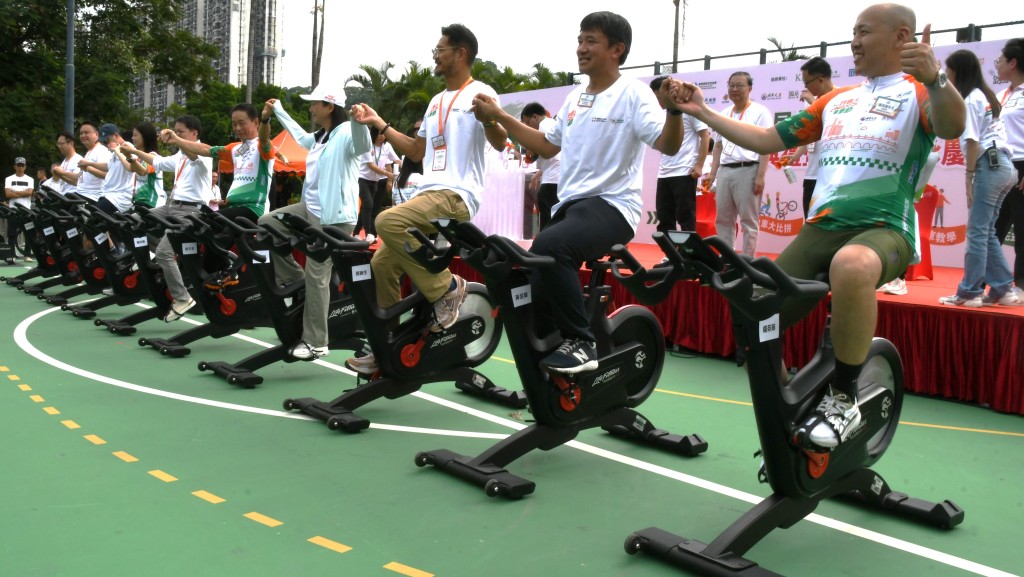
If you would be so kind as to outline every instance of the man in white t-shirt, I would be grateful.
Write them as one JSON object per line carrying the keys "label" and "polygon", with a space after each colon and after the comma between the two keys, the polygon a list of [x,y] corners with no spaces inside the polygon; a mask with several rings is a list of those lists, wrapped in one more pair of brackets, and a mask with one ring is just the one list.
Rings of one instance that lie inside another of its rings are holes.
{"label": "man in white t-shirt", "polygon": [[132,204],[135,182],[135,174],[129,170],[126,158],[120,149],[120,145],[126,141],[115,124],[104,124],[99,131],[99,142],[112,152],[108,163],[98,165],[95,167],[106,172],[102,185],[100,198],[97,202],[97,207],[109,214],[130,210]]}
{"label": "man in white t-shirt", "polygon": [[[683,139],[678,152],[674,155],[662,155],[660,160],[655,202],[658,221],[657,230],[662,231],[673,230],[696,231],[696,189],[698,180],[701,176],[708,152],[710,137],[707,125],[691,116],[683,116]],[[662,76],[650,81],[650,88],[657,93],[667,76]],[[662,107],[667,109],[667,104],[662,101]]]}
{"label": "man in white t-shirt", "polygon": [[365,229],[365,239],[371,243],[375,242],[376,236],[375,219],[385,207],[390,204],[390,195],[396,174],[392,167],[396,163],[401,164],[401,160],[384,136],[374,129],[370,129],[373,144],[372,149],[359,157],[359,180],[361,207],[361,218],[355,231],[357,235],[361,229]]}
{"label": "man in white t-shirt", "polygon": [[83,122],[79,131],[79,139],[87,151],[84,158],[80,160],[78,165],[81,170],[75,183],[79,194],[91,200],[96,201],[100,198],[102,190],[102,184],[107,172],[98,168],[98,166],[105,165],[110,161],[112,152],[99,141],[99,132],[95,123],[89,122]]}
{"label": "man in white t-shirt", "polygon": [[[14,164],[15,173],[5,178],[4,190],[6,202],[13,206],[31,207],[31,199],[34,189],[34,179],[26,174],[26,159],[22,157],[16,157]],[[14,256],[13,249],[16,245],[16,240],[20,232],[20,225],[13,219],[8,219],[7,224],[7,242],[11,249],[10,256]],[[26,253],[22,257],[29,257]]]}
{"label": "man in white t-shirt", "polygon": [[[803,83],[805,87],[801,94],[801,101],[811,104],[818,98],[834,90],[831,65],[822,57],[813,57],[803,64],[800,69]],[[806,217],[809,212],[813,191],[816,186],[819,160],[819,151],[815,144],[797,147],[792,155],[783,156],[781,159],[788,164],[795,162],[805,153],[807,154],[807,164],[803,184],[802,207]]]}
{"label": "man in white t-shirt", "polygon": [[[735,231],[737,216],[743,234],[742,253],[751,256],[755,256],[759,226],[759,205],[764,186],[768,155],[761,155],[737,145],[717,134],[710,180],[715,181],[717,176],[716,205],[716,236],[734,242],[736,237]],[[773,117],[766,107],[749,99],[753,82],[749,73],[741,71],[731,74],[728,83],[728,95],[732,104],[721,112],[744,123],[767,128],[773,126]]]}
{"label": "man in white t-shirt", "polygon": [[569,94],[556,116],[556,122],[546,133],[531,128],[503,111],[495,98],[482,94],[473,99],[476,112],[495,119],[530,150],[546,158],[562,152],[558,200],[551,223],[535,239],[531,249],[535,254],[554,257],[557,265],[540,269],[531,274],[533,301],[542,322],[551,321],[564,339],[560,346],[540,362],[550,372],[571,374],[598,368],[595,338],[586,313],[578,272],[583,262],[605,256],[613,245],[629,243],[641,219],[642,164],[647,145],[669,156],[677,153],[682,139],[682,116],[674,107],[663,111],[658,97],[668,102],[680,83],[671,79],[664,82],[657,96],[641,81],[621,76],[620,69],[630,51],[632,32],[629,22],[612,12],[594,12],[581,20],[576,53],[580,72],[589,76],[589,84],[579,86]]}
{"label": "man in white t-shirt", "polygon": [[[550,221],[553,207],[558,203],[558,182],[560,174],[560,153],[550,158],[537,157],[536,164],[537,171],[531,179],[529,186],[531,190],[536,190],[536,201],[539,217],[539,230],[543,230]],[[531,128],[545,133],[557,123],[550,116],[547,110],[539,102],[531,102],[525,106],[520,114],[520,121]]]}
{"label": "man in white t-shirt", "polygon": [[63,158],[59,164],[55,163],[51,168],[53,178],[60,181],[60,186],[55,190],[63,195],[77,192],[77,183],[81,170],[78,165],[82,157],[75,149],[74,137],[69,132],[59,132],[56,138],[57,147]]}
{"label": "man in white t-shirt", "polygon": [[[440,39],[432,52],[435,64],[434,74],[444,78],[446,89],[431,100],[416,139],[406,136],[379,117],[373,109],[365,105],[355,105],[352,110],[352,120],[376,128],[398,152],[415,161],[422,159],[424,171],[416,196],[399,206],[384,212],[376,219],[376,230],[383,244],[374,254],[371,264],[376,283],[378,306],[386,309],[400,301],[400,277],[404,273],[434,307],[435,323],[430,327],[433,332],[443,331],[458,321],[458,310],[465,296],[466,281],[446,270],[436,275],[427,271],[407,254],[404,248],[406,242],[418,247],[419,242],[406,231],[411,226],[429,234],[437,231],[430,222],[441,217],[467,222],[477,213],[482,199],[485,168],[485,149],[487,142],[496,148],[503,147],[507,137],[505,129],[491,120],[472,111],[472,100],[475,94],[485,93],[498,98],[493,88],[472,78],[470,71],[478,50],[478,43],[474,34],[460,23],[442,27]],[[362,374],[376,370],[375,358],[369,356],[348,360],[348,366]]]}

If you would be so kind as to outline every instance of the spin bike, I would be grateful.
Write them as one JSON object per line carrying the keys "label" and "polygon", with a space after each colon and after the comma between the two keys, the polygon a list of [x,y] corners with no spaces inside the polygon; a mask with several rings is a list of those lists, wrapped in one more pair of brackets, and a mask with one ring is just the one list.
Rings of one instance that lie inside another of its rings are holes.
{"label": "spin bike", "polygon": [[[590,263],[592,274],[585,296],[590,325],[596,337],[600,368],[573,375],[548,374],[539,363],[559,345],[562,339],[558,332],[539,336],[533,321],[531,288],[527,270],[554,265],[554,258],[533,255],[506,238],[495,235],[487,236],[472,224],[439,219],[435,224],[467,264],[480,272],[488,289],[498,299],[498,308],[523,386],[536,422],[501,441],[474,458],[443,449],[418,453],[414,462],[421,467],[429,465],[484,488],[487,495],[516,499],[535,491],[535,483],[506,471],[507,464],[535,449],[550,450],[574,439],[584,429],[600,427],[614,435],[686,456],[695,456],[707,451],[707,442],[697,434],[679,436],[654,427],[649,420],[634,409],[651,395],[661,374],[665,357],[664,336],[661,325],[649,309],[631,304],[607,314],[610,289],[603,281],[612,264],[605,261]],[[425,238],[420,238],[423,247],[430,248]]]}
{"label": "spin bike", "polygon": [[218,339],[233,335],[246,326],[270,326],[265,296],[256,285],[250,268],[244,266],[239,270],[238,283],[220,290],[209,290],[202,285],[210,276],[202,262],[208,253],[226,261],[234,259],[228,248],[234,239],[227,240],[233,232],[225,228],[222,222],[216,221],[208,216],[212,211],[205,210],[198,214],[190,214],[181,218],[175,217],[165,218],[152,211],[140,210],[145,219],[165,229],[176,254],[184,283],[209,322],[186,330],[167,339],[139,338],[138,345],[148,346],[167,356],[180,358],[192,353],[187,344],[206,337]]}
{"label": "spin bike", "polygon": [[[417,290],[386,310],[378,307],[370,260],[369,244],[334,229],[310,229],[309,233],[319,238],[323,244],[318,248],[310,247],[308,254],[315,259],[330,255],[338,272],[347,286],[362,322],[367,340],[380,368],[366,384],[360,384],[331,401],[324,402],[311,398],[287,399],[284,403],[285,410],[297,410],[325,421],[329,428],[352,433],[368,428],[369,420],[351,411],[381,397],[395,399],[417,391],[426,383],[453,382],[459,390],[513,408],[525,408],[526,396],[520,391],[510,391],[495,385],[475,368],[490,357],[501,339],[501,322],[496,318],[487,290],[477,283],[467,283],[466,294],[457,322],[445,331],[434,333],[428,330],[433,321],[433,306]],[[434,272],[445,269],[456,251],[451,251],[441,260],[443,265]]]}
{"label": "spin bike", "polygon": [[830,383],[835,361],[827,323],[820,347],[812,360],[786,383],[782,371],[782,335],[779,313],[790,299],[810,306],[825,298],[830,288],[823,282],[790,278],[771,259],[739,256],[729,244],[716,237],[702,239],[694,233],[671,231],[653,236],[670,261],[656,276],[634,275],[635,279],[621,279],[640,301],[651,305],[663,299],[677,280],[698,280],[711,286],[729,300],[738,347],[745,349],[752,399],[764,464],[759,477],[771,485],[772,494],[748,511],[709,544],[651,527],[631,534],[625,541],[626,553],[647,552],[688,571],[711,576],[776,576],[742,555],[776,528],[789,528],[815,510],[823,498],[842,497],[888,512],[948,529],[961,523],[965,512],[950,500],[934,504],[893,491],[883,477],[870,468],[888,448],[896,431],[903,400],[903,373],[899,353],[888,340],[874,338],[857,387],[862,421],[846,440],[830,451],[812,445],[806,436],[815,420],[811,414]]}
{"label": "spin bike", "polygon": [[[36,263],[33,268],[14,277],[0,276],[0,280],[13,287],[22,287],[26,281],[38,278],[50,279],[57,278],[56,283],[60,283],[60,271],[57,267],[55,259],[47,252],[36,225],[37,211],[20,206],[14,206],[0,205],[0,218],[13,219],[20,223],[25,235],[26,245],[35,258]],[[5,241],[0,247],[4,250],[9,250],[8,246]],[[39,190],[46,190],[49,188],[44,186]],[[13,251],[10,256],[13,257]]]}
{"label": "spin bike", "polygon": [[[278,361],[289,363],[300,361],[288,352],[302,337],[305,302],[302,296],[305,289],[303,280],[283,286],[278,285],[269,254],[272,250],[281,254],[290,253],[294,247],[306,253],[308,242],[314,242],[311,237],[298,238],[289,236],[269,227],[262,227],[243,217],[237,217],[236,222],[214,212],[210,217],[234,232],[239,256],[235,264],[252,267],[255,283],[266,296],[268,313],[280,343],[235,363],[216,361],[201,361],[198,366],[199,371],[210,371],[232,383],[249,389],[265,380],[254,371]],[[329,287],[331,297],[327,307],[328,348],[364,351],[361,326],[353,301],[333,277]],[[293,215],[279,214],[292,230],[302,233],[310,228],[309,222]]]}

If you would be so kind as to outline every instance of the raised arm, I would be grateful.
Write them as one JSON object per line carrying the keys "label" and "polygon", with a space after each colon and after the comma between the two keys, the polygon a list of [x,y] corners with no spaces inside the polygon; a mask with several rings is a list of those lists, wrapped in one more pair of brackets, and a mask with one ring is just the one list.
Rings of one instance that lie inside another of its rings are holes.
{"label": "raised arm", "polygon": [[160,140],[165,143],[175,145],[192,160],[199,156],[211,157],[211,146],[204,143],[185,140],[179,137],[170,129],[164,129],[160,134]]}
{"label": "raised arm", "polygon": [[903,71],[913,76],[928,88],[930,107],[930,120],[935,135],[944,139],[956,139],[964,132],[966,124],[966,108],[962,97],[950,81],[943,87],[938,86],[939,68],[930,44],[930,34],[931,24],[927,24],[924,29],[920,43],[912,42],[904,44],[901,55]]}
{"label": "raised arm", "polygon": [[[551,158],[560,152],[561,148],[549,142],[542,131],[529,127],[504,111],[493,97],[483,94],[479,94],[473,98],[473,109],[475,114],[485,116],[500,124],[508,133],[525,147],[544,158]],[[502,150],[505,145],[507,135],[496,146],[488,136],[488,141],[498,150]]]}
{"label": "raised arm", "polygon": [[398,153],[402,154],[415,161],[422,161],[426,150],[426,142],[424,138],[418,136],[414,138],[407,136],[380,118],[376,111],[365,104],[355,104],[350,111],[350,117],[353,122],[368,127],[374,127],[379,131]]}
{"label": "raised arm", "polygon": [[786,149],[779,134],[774,127],[760,127],[733,119],[711,109],[705,104],[702,92],[695,84],[681,83],[681,88],[677,93],[675,99],[676,106],[685,113],[691,115],[705,123],[723,137],[741,147],[755,152],[761,155],[765,155]]}

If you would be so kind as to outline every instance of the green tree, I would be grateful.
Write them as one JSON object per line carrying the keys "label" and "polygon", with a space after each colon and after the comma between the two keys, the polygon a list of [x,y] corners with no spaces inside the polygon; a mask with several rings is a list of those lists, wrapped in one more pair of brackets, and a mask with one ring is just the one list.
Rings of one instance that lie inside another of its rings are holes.
{"label": "green tree", "polygon": [[775,50],[780,54],[782,62],[786,62],[800,60],[810,58],[807,56],[799,53],[794,49],[794,45],[792,43],[789,49],[784,48],[781,41],[773,37],[770,37],[766,39],[775,46]]}
{"label": "green tree", "polygon": [[[149,74],[157,82],[172,82],[188,92],[198,91],[216,77],[209,60],[218,55],[216,47],[177,27],[184,0],[77,0],[75,46],[75,83],[76,121],[88,119],[129,127],[143,118],[141,112],[129,110],[127,95],[135,86],[133,76]],[[64,126],[64,61],[66,49],[66,3],[52,0],[4,0],[0,5],[0,104],[0,164],[8,164],[12,156],[23,155],[34,165],[47,165],[57,158],[54,134]]]}

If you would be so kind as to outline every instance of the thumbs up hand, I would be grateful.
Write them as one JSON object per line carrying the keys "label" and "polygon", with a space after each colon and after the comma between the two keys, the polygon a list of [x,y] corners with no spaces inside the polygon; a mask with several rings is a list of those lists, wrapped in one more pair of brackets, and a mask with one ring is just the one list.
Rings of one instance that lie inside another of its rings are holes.
{"label": "thumbs up hand", "polygon": [[936,60],[930,44],[931,23],[924,27],[920,42],[908,42],[904,44],[901,54],[902,71],[911,75],[920,82],[927,85],[933,84],[938,76],[939,64]]}

